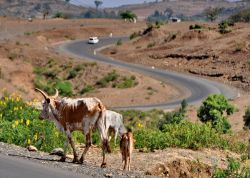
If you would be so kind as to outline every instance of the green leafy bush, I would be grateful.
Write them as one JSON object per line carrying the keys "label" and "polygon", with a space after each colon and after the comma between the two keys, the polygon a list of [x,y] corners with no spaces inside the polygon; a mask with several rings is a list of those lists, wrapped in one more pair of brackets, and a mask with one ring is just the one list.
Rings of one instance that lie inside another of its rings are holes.
{"label": "green leafy bush", "polygon": [[136,85],[137,84],[135,80],[134,76],[129,77],[131,78],[125,77],[123,77],[122,81],[117,84],[113,85],[113,87],[118,88],[122,88],[122,89],[126,88],[130,88]]}
{"label": "green leafy bush", "polygon": [[243,116],[244,120],[244,124],[245,128],[246,128],[250,129],[250,107],[248,107],[245,112],[245,115]]}
{"label": "green leafy bush", "polygon": [[148,129],[144,128],[134,132],[136,142],[135,144],[136,148],[146,148],[150,150],[159,149],[163,149],[169,147],[176,147],[194,149],[209,148],[214,148],[227,149],[239,152],[244,152],[247,148],[245,144],[239,142],[235,143],[229,140],[225,139],[214,129],[208,124],[203,124],[191,123],[187,121],[183,121],[178,124],[165,124],[162,131],[155,129]]}
{"label": "green leafy bush", "polygon": [[121,18],[124,19],[136,19],[137,18],[136,14],[131,11],[127,10],[125,11],[120,13]]}
{"label": "green leafy bush", "polygon": [[82,94],[84,94],[95,90],[95,87],[91,85],[88,85],[84,87],[80,92]]}
{"label": "green leafy bush", "polygon": [[247,9],[244,9],[229,17],[229,21],[234,22],[232,23],[239,22],[250,22],[250,8],[245,8]]}
{"label": "green leafy bush", "polygon": [[70,71],[68,76],[67,79],[68,80],[72,79],[76,77],[78,73],[77,71],[73,69],[73,70]]}
{"label": "green leafy bush", "polygon": [[118,77],[119,76],[114,69],[113,71],[109,73],[105,76],[96,82],[96,86],[97,85],[101,87],[106,87],[109,82],[115,81]]}
{"label": "green leafy bush", "polygon": [[226,113],[226,115],[229,115],[233,113],[235,109],[231,104],[230,105],[228,101],[223,95],[213,94],[212,94],[207,97],[207,98],[202,104],[198,111],[197,115],[203,123],[204,122],[211,122],[213,127],[217,129],[217,131],[224,133],[226,133],[230,128],[231,127],[224,113]]}
{"label": "green leafy bush", "polygon": [[217,168],[214,172],[212,177],[215,178],[227,178],[231,177],[238,178],[249,178],[250,176],[250,168],[248,167],[243,166],[236,160],[232,158],[229,158],[228,161],[229,162],[227,168],[225,170]]}
{"label": "green leafy bush", "polygon": [[150,43],[147,45],[147,48],[151,48],[155,46],[157,44],[154,42]]}
{"label": "green leafy bush", "polygon": [[218,24],[219,28],[218,26],[219,30],[219,31],[221,34],[225,34],[231,32],[230,28],[229,30],[229,25],[228,21],[224,21]]}
{"label": "green leafy bush", "polygon": [[56,87],[59,91],[60,95],[65,96],[71,96],[73,94],[72,87],[71,83],[67,81],[57,81],[55,85],[55,89]]}
{"label": "green leafy bush", "polygon": [[166,114],[165,113],[163,118],[159,120],[158,124],[158,128],[162,131],[164,129],[164,125],[167,124],[178,124],[182,122],[185,118],[186,111],[187,105],[186,99],[181,102],[181,106],[179,110],[178,111],[168,112]]}
{"label": "green leafy bush", "polygon": [[122,45],[122,41],[123,40],[119,39],[116,44],[117,46],[121,46]]}
{"label": "green leafy bush", "polygon": [[131,34],[129,38],[130,38],[131,41],[133,39],[140,36],[140,32],[135,32]]}
{"label": "green leafy bush", "polygon": [[20,96],[11,95],[13,96],[5,96],[0,102],[0,141],[3,142],[19,145],[25,147],[31,144],[35,146],[40,150],[45,151],[50,151],[56,147],[63,147],[65,137],[60,134],[56,128],[53,123],[46,121],[42,121],[38,119],[39,111],[32,106],[32,102],[23,102]]}
{"label": "green leafy bush", "polygon": [[200,25],[196,24],[194,25],[190,25],[189,28],[191,30],[196,29],[200,29],[204,28]]}
{"label": "green leafy bush", "polygon": [[67,13],[61,12],[56,12],[53,17],[54,18],[59,18],[68,19],[72,17],[73,16]]}

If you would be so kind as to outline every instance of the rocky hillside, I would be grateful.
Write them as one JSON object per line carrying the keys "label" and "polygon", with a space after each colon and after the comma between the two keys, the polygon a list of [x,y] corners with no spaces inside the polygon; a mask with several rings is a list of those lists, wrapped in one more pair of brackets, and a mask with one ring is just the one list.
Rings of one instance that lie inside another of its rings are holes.
{"label": "rocky hillside", "polygon": [[122,6],[118,8],[111,10],[119,11],[123,11],[128,9],[131,10],[136,13],[139,18],[146,18],[152,14],[157,10],[161,12],[163,12],[167,9],[171,9],[173,11],[173,15],[178,15],[191,16],[200,15],[203,11],[209,7],[223,7],[226,14],[228,11],[232,11],[233,14],[234,10],[234,9],[238,9],[240,7],[245,7],[247,3],[239,2],[230,2],[223,0],[205,0],[207,1],[201,0],[164,0],[161,2],[153,2],[141,4],[134,5],[130,5]]}
{"label": "rocky hillside", "polygon": [[30,17],[42,18],[44,12],[47,11],[49,12],[49,16],[53,16],[55,13],[59,12],[68,13],[66,14],[76,15],[81,13],[85,11],[87,9],[86,8],[78,6],[73,5],[61,0],[1,0],[0,3],[0,16],[12,16],[25,18]]}

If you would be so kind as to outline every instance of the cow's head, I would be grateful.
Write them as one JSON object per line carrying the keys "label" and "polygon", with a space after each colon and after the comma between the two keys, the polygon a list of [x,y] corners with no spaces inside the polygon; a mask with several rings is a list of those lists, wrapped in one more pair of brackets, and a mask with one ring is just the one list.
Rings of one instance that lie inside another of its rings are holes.
{"label": "cow's head", "polygon": [[52,120],[55,119],[53,113],[52,114],[52,109],[56,110],[56,98],[58,97],[58,93],[59,95],[57,88],[56,90],[56,94],[53,96],[47,96],[49,95],[45,92],[37,88],[35,90],[39,92],[43,95],[44,99],[42,102],[42,107],[43,107],[42,111],[39,116],[39,119],[43,120],[44,119]]}

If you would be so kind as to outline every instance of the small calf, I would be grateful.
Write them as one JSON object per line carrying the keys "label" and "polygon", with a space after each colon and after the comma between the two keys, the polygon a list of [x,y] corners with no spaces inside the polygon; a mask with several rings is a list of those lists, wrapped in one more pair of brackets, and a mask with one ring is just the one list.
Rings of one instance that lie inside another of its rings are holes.
{"label": "small calf", "polygon": [[[126,128],[125,128],[123,123],[123,119],[122,115],[116,112],[110,110],[106,110],[105,115],[106,123],[105,121],[106,127],[108,130],[106,131],[114,131],[115,137],[114,141],[116,145],[116,140],[119,132],[119,134],[120,138],[122,135],[123,134],[127,132]],[[111,138],[111,137],[110,135],[109,138],[109,142]],[[108,132],[107,135],[109,135]]]}
{"label": "small calf", "polygon": [[122,156],[122,163],[124,163],[123,168],[123,170],[125,170],[127,166],[128,167],[128,171],[130,171],[130,169],[131,157],[134,146],[134,142],[133,135],[131,131],[127,131],[129,132],[123,134],[120,141],[120,149]]}

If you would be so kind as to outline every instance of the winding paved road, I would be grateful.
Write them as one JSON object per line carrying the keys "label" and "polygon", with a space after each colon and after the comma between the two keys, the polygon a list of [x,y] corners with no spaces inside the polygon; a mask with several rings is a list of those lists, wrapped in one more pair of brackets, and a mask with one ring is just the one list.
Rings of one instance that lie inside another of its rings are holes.
{"label": "winding paved road", "polygon": [[[110,45],[117,42],[118,39],[122,39],[123,42],[129,39],[124,37],[122,38],[101,38],[99,43],[94,45],[88,44],[86,40],[82,40],[72,41],[59,46],[59,50],[78,57],[107,64],[109,64],[127,69],[133,71],[144,74],[151,77],[172,85],[176,86],[183,95],[183,96],[187,96],[185,99],[191,105],[196,105],[201,103],[208,95],[212,93],[221,94],[225,95],[228,99],[236,97],[237,91],[223,84],[217,82],[204,79],[185,74],[182,74],[159,69],[153,69],[147,66],[140,65],[136,64],[127,63],[122,61],[112,59],[108,57],[98,54],[94,55],[94,51],[96,52],[105,46]],[[112,108],[115,109],[141,109],[143,110],[159,108],[160,109],[164,109],[175,108],[179,106],[181,102],[184,98],[178,98],[178,99],[171,101],[159,104],[154,104],[131,106]],[[188,97],[186,93],[189,93]]]}
{"label": "winding paved road", "polygon": [[62,170],[62,169],[45,166],[44,165],[27,160],[18,158],[7,156],[0,154],[0,178],[89,178],[90,176],[85,175],[81,174],[77,174],[70,171]]}

